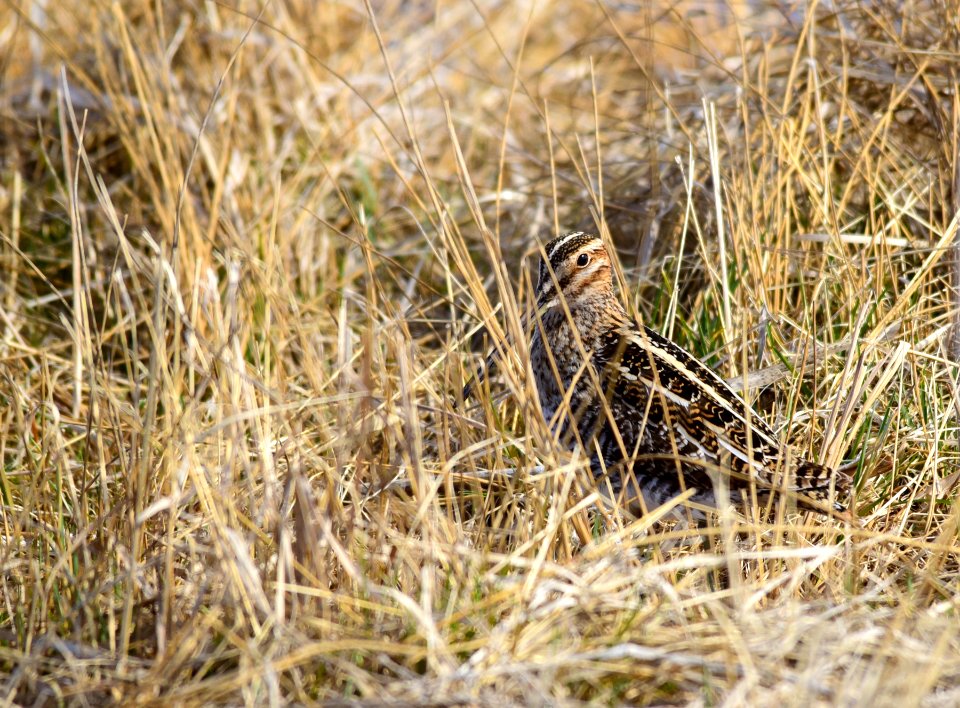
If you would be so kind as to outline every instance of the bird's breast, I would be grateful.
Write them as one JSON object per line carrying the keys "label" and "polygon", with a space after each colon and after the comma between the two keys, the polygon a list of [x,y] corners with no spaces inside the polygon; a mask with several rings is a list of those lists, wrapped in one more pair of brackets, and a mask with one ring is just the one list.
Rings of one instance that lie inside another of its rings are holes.
{"label": "bird's breast", "polygon": [[588,390],[592,390],[591,378],[587,372],[584,362],[590,362],[594,353],[602,343],[602,332],[597,326],[588,326],[596,322],[578,322],[576,311],[570,319],[564,313],[553,310],[545,314],[540,325],[535,328],[531,342],[531,363],[540,402],[545,417],[548,422],[553,419],[567,392],[572,386],[571,406],[574,410]]}

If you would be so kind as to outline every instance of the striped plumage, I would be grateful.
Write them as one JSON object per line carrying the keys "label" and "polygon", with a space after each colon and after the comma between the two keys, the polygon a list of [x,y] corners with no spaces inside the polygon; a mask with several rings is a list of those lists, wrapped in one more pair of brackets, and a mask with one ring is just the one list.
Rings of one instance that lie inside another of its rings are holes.
{"label": "striped plumage", "polygon": [[693,503],[716,506],[714,481],[724,480],[735,502],[752,486],[762,498],[772,490],[787,490],[802,508],[843,510],[831,495],[831,483],[837,496],[845,496],[850,480],[822,465],[805,460],[778,441],[773,431],[718,375],[680,347],[646,327],[640,328],[626,313],[614,292],[610,258],[601,240],[595,236],[576,232],[557,238],[546,246],[547,261],[541,262],[537,290],[537,304],[530,353],[542,411],[567,447],[581,446],[589,453],[595,477],[609,481],[609,489],[636,510],[640,493],[648,510],[694,487]]}

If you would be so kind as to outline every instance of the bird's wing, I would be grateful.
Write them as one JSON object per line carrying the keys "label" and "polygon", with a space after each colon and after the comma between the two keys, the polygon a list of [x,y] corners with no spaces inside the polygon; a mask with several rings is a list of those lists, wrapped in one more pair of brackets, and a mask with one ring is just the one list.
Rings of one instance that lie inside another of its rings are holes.
{"label": "bird's wing", "polygon": [[[612,405],[633,408],[631,418],[636,419],[643,415],[657,424],[653,434],[668,443],[660,449],[671,450],[668,435],[672,435],[679,455],[718,465],[725,456],[730,458],[731,481],[754,481],[760,488],[781,489],[783,473],[789,475],[789,490],[801,494],[797,502],[816,509],[829,499],[832,483],[841,495],[850,487],[849,476],[835,475],[831,468],[804,459],[781,446],[773,431],[722,378],[682,348],[650,329],[625,328],[608,333],[603,346],[596,353],[598,367],[605,371],[609,387],[605,393]],[[834,503],[831,508],[842,512],[843,505]],[[804,504],[804,497],[814,500],[814,505]]]}
{"label": "bird's wing", "polygon": [[606,392],[611,402],[634,407],[639,414],[644,408],[657,406],[664,433],[674,434],[681,453],[695,451],[694,457],[714,463],[727,454],[736,462],[734,466],[760,483],[771,483],[769,472],[779,455],[779,443],[770,427],[715,373],[682,348],[649,329],[626,328],[609,332],[603,346],[597,352],[597,363],[606,373],[611,388]]}

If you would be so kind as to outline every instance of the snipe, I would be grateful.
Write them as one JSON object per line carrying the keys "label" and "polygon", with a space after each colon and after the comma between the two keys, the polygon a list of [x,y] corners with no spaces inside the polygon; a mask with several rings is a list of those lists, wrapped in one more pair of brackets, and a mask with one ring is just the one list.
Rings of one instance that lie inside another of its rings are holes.
{"label": "snipe", "polygon": [[679,346],[650,329],[638,326],[620,304],[613,287],[611,259],[600,237],[578,232],[556,238],[545,247],[547,259],[540,264],[530,355],[542,411],[565,446],[582,448],[591,458],[592,471],[599,483],[633,509],[655,507],[693,487],[692,502],[710,507],[716,506],[716,482],[723,480],[735,502],[752,487],[762,498],[781,491],[794,498],[801,508],[843,511],[836,498],[845,496],[851,483],[846,475],[806,459],[779,441],[770,427],[716,373]]}

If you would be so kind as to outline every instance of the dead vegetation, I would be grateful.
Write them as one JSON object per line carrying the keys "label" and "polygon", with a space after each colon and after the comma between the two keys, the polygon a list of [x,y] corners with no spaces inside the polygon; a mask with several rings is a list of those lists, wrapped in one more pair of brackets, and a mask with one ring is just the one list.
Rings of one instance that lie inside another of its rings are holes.
{"label": "dead vegetation", "polygon": [[[957,505],[958,388],[953,329],[958,189],[958,16],[938,3],[822,3],[810,9],[774,4],[515,3],[107,2],[8,0],[0,13],[0,679],[3,700],[25,704],[404,702],[431,704],[579,703],[779,705],[942,704],[960,701]],[[856,524],[779,509],[722,515],[698,537],[654,514],[634,521],[598,503],[580,461],[557,449],[535,406],[520,327],[540,242],[574,226],[603,229],[619,249],[624,294],[640,316],[736,379],[763,368],[774,373],[746,392],[781,433],[824,463],[849,465],[858,480]],[[503,353],[502,370],[466,402],[458,394],[491,349]]]}

